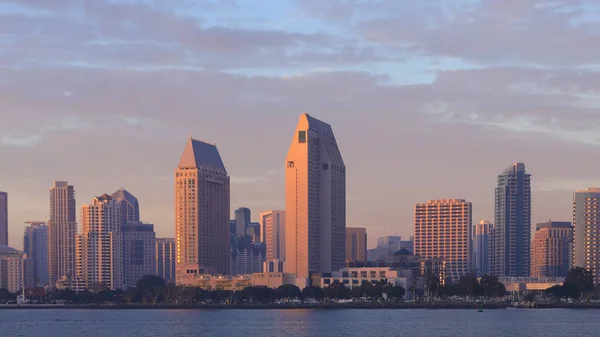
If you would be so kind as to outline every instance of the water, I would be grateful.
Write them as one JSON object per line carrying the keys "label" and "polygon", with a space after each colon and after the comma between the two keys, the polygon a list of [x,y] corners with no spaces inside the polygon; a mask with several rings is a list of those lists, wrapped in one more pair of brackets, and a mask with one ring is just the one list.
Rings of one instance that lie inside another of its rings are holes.
{"label": "water", "polygon": [[45,337],[64,336],[107,337],[133,336],[140,337],[177,336],[224,336],[228,337],[245,336],[273,337],[318,336],[346,337],[355,336],[409,336],[488,337],[507,336],[526,337],[597,336],[600,329],[600,310],[489,310],[479,313],[475,310],[68,310],[0,310],[0,337]]}

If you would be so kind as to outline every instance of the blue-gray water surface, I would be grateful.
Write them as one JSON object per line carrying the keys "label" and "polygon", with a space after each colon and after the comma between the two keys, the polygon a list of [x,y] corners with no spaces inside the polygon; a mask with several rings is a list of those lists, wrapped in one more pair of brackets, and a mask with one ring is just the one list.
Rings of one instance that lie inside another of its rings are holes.
{"label": "blue-gray water surface", "polygon": [[348,337],[353,336],[425,336],[472,337],[521,336],[526,337],[598,336],[600,332],[600,310],[487,310],[481,313],[475,310],[259,310],[38,310],[19,309],[15,310],[0,310],[0,337],[45,337],[64,336],[109,337],[126,336],[146,337],[171,336],[224,336],[228,337],[241,336],[277,337],[314,336]]}

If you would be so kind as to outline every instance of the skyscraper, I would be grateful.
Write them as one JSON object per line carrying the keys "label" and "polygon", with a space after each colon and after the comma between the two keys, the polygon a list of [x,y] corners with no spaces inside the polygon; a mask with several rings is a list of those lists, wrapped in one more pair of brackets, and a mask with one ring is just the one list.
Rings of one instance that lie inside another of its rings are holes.
{"label": "skyscraper", "polygon": [[241,235],[242,236],[246,235],[246,227],[250,224],[251,220],[251,213],[250,209],[241,207],[235,210],[236,232],[237,235]]}
{"label": "skyscraper", "polygon": [[532,241],[531,256],[531,277],[536,277],[540,278],[547,277],[567,277],[569,270],[569,259],[573,228],[570,222],[557,222],[549,221],[549,222],[537,224],[535,233]]}
{"label": "skyscraper", "polygon": [[176,250],[175,239],[173,238],[156,238],[156,262],[155,275],[159,276],[163,279],[165,283],[175,283]]}
{"label": "skyscraper", "polygon": [[81,219],[83,227],[82,236],[82,250],[81,248],[83,272],[82,276],[89,288],[94,289],[101,289],[104,287],[111,289],[115,289],[122,288],[123,282],[123,257],[122,252],[123,246],[120,219],[117,204],[113,198],[107,194],[102,195],[93,199],[92,203],[82,207]]}
{"label": "skyscraper", "polygon": [[137,222],[129,222],[121,226],[121,230],[123,246],[123,288],[135,287],[138,280],[147,275],[155,275],[156,269],[156,239],[154,229],[154,225]]}
{"label": "skyscraper", "polygon": [[593,274],[595,283],[600,283],[600,188],[590,188],[587,190],[580,190],[575,192],[573,198],[573,228],[574,228],[572,252],[572,267],[582,267],[589,271]]}
{"label": "skyscraper", "polygon": [[473,226],[473,267],[478,275],[488,274],[489,272],[490,235],[493,225],[488,221],[483,220]]}
{"label": "skyscraper", "polygon": [[415,254],[425,258],[439,258],[446,262],[447,274],[454,282],[458,282],[461,276],[470,274],[471,248],[471,238],[472,204],[462,199],[441,199],[439,200],[429,200],[426,204],[415,204],[415,229],[414,244]]}
{"label": "skyscraper", "polygon": [[138,199],[126,190],[122,188],[117,191],[111,195],[118,208],[119,220],[121,225],[124,225],[130,222],[134,222],[136,223],[140,221],[140,212]]}
{"label": "skyscraper", "polygon": [[524,163],[515,163],[498,176],[498,185],[495,191],[495,219],[493,235],[493,256],[490,260],[494,263],[490,267],[490,271],[493,275],[515,277],[529,276],[530,270],[531,214],[531,176],[526,172]]}
{"label": "skyscraper", "polygon": [[270,261],[274,260],[285,261],[285,243],[286,237],[285,232],[285,211],[271,210],[260,214],[260,221],[264,239],[263,241],[266,245],[266,260]]}
{"label": "skyscraper", "polygon": [[27,276],[24,281],[26,287],[32,288],[35,287],[45,287],[48,283],[48,226],[43,222],[27,222],[28,226],[25,228],[24,235],[24,247],[23,251],[27,258],[28,269],[25,275]]}
{"label": "skyscraper", "polygon": [[325,273],[340,270],[345,264],[346,192],[346,169],[331,126],[306,114],[301,114],[286,160],[286,261],[285,266],[286,272],[295,274],[299,282],[303,279],[307,281],[313,272]]}
{"label": "skyscraper", "polygon": [[48,224],[48,276],[50,286],[54,287],[57,281],[63,279],[70,280],[76,276],[76,238],[77,232],[75,192],[73,186],[64,181],[55,181],[49,193],[50,217]]}
{"label": "skyscraper", "polygon": [[216,146],[189,138],[175,173],[176,243],[177,247],[176,280],[177,285],[185,285],[194,284],[195,274],[229,274],[230,246],[229,221],[230,209],[230,179]]}
{"label": "skyscraper", "polygon": [[6,192],[0,192],[0,245],[4,245],[8,246],[8,196]]}
{"label": "skyscraper", "polygon": [[367,237],[366,228],[346,227],[346,262],[363,262],[367,260],[366,254],[367,250]]}

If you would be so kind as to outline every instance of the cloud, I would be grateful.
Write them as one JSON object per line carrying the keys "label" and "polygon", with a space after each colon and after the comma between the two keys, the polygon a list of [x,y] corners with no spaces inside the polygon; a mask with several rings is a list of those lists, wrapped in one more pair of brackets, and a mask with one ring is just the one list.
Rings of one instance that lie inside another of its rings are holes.
{"label": "cloud", "polygon": [[120,115],[116,115],[115,117],[120,120],[130,125],[135,126],[140,126],[145,127],[157,125],[158,123],[155,119],[143,117],[142,116]]}
{"label": "cloud", "polygon": [[30,147],[37,146],[42,139],[41,135],[31,134],[33,135],[20,135],[11,134],[3,136],[0,140],[0,144],[5,146],[26,147]]}

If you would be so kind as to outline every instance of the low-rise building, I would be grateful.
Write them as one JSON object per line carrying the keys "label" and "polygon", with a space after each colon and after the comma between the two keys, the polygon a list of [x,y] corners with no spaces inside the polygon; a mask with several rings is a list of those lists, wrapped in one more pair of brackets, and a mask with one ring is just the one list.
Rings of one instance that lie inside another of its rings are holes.
{"label": "low-rise building", "polygon": [[221,275],[216,276],[212,275],[203,274],[199,274],[195,276],[195,285],[206,291],[226,290],[227,291],[241,291],[246,288],[252,285],[251,280],[252,279],[250,275],[229,276]]}
{"label": "low-rise building", "polygon": [[368,283],[374,284],[378,282],[383,282],[395,286],[399,286],[406,289],[409,284],[407,277],[402,277],[397,270],[395,270],[389,267],[361,267],[357,268],[344,268],[329,275],[322,275],[320,287],[326,287],[337,282],[349,288],[359,287]]}
{"label": "low-rise building", "polygon": [[517,292],[524,293],[534,291],[543,291],[550,288],[554,286],[561,285],[564,283],[565,279],[564,277],[549,277],[545,278],[529,277],[499,277],[499,281],[503,284],[508,292]]}

